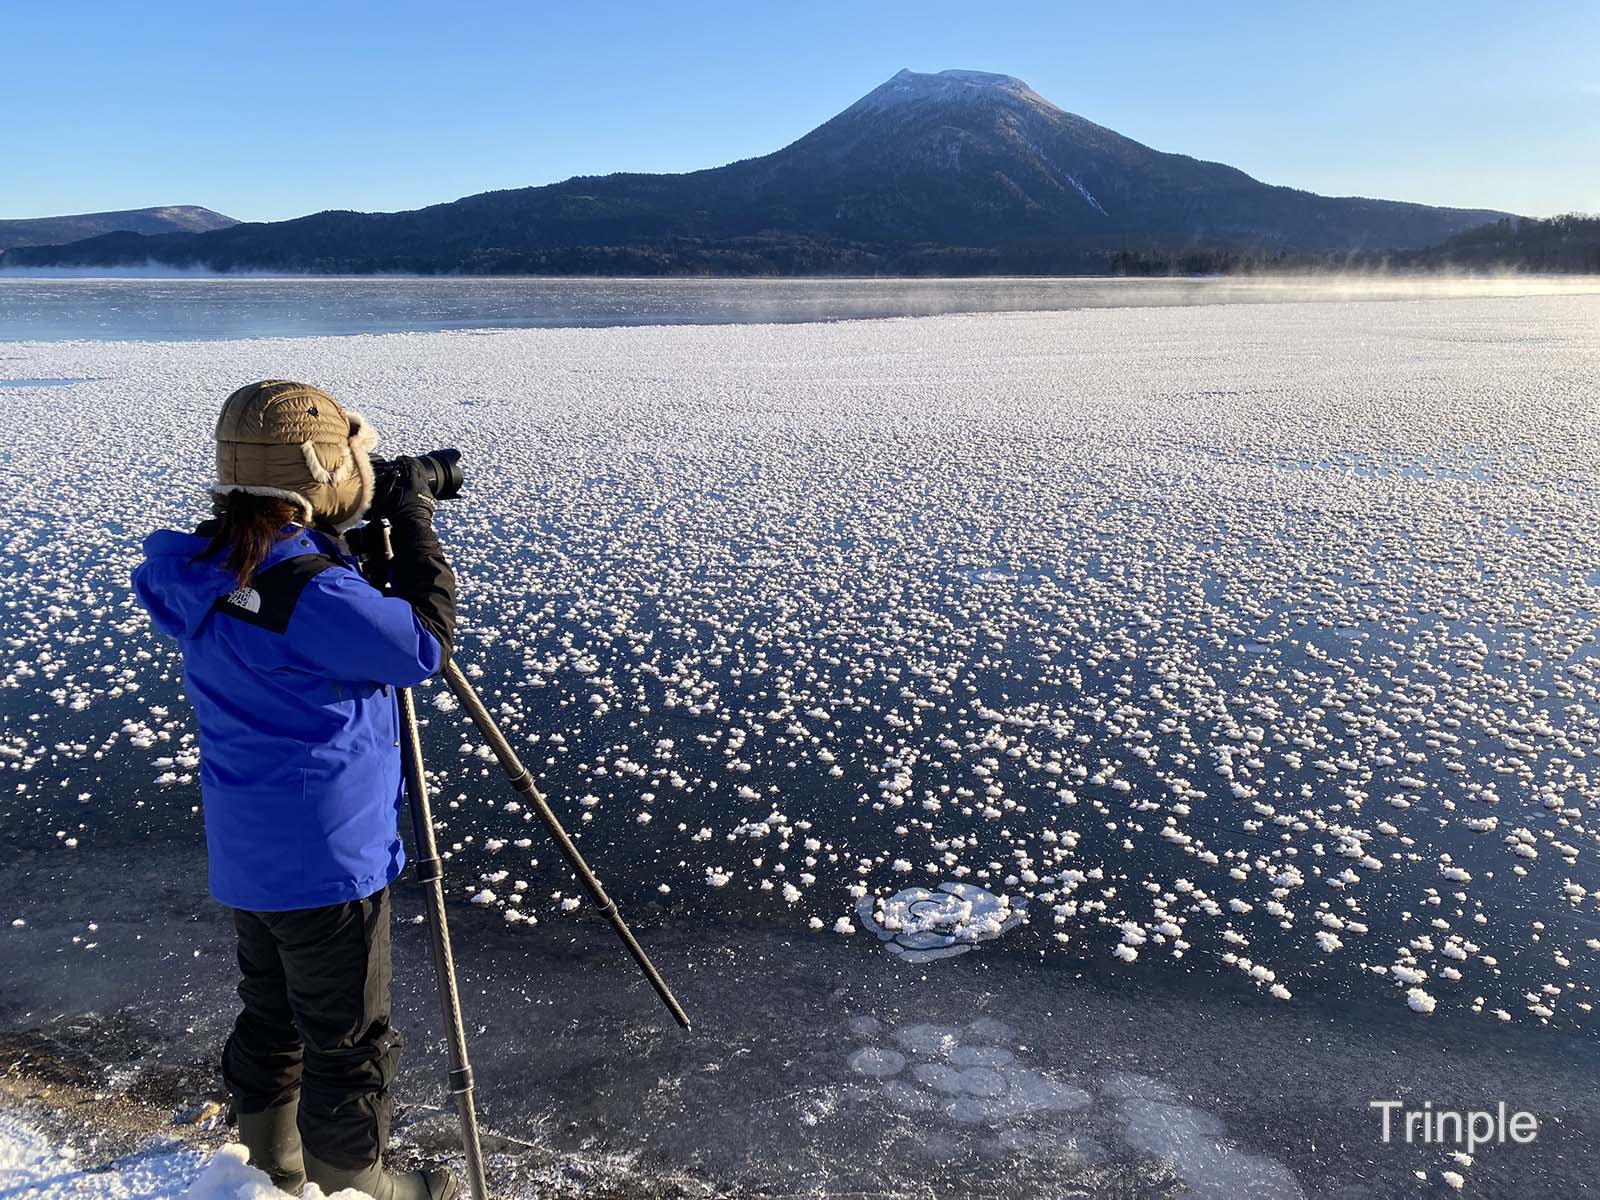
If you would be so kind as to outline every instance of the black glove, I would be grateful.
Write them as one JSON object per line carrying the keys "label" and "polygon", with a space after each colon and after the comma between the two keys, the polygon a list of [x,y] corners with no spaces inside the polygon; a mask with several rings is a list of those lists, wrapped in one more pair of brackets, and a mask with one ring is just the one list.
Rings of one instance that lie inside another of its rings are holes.
{"label": "black glove", "polygon": [[420,458],[403,455],[390,461],[386,468],[377,472],[374,494],[368,514],[372,518],[384,518],[396,523],[406,518],[431,520],[436,503],[431,488],[429,474]]}
{"label": "black glove", "polygon": [[389,586],[393,594],[410,602],[418,619],[440,644],[447,658],[452,646],[455,622],[454,600],[455,578],[431,523],[436,503],[426,469],[419,458],[406,456],[394,459],[389,470],[380,471],[368,517],[385,519],[390,523],[392,559],[389,564]]}

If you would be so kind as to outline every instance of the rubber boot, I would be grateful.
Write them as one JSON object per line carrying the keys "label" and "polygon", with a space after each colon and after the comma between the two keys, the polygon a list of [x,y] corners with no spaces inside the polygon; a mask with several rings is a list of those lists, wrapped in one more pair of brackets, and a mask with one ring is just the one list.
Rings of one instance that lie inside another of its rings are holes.
{"label": "rubber boot", "polygon": [[237,1113],[237,1128],[240,1141],[248,1150],[250,1164],[268,1175],[274,1185],[282,1191],[298,1196],[307,1181],[297,1123],[298,1100],[291,1101],[257,1113]]}
{"label": "rubber boot", "polygon": [[320,1161],[308,1152],[304,1157],[305,1170],[311,1182],[316,1183],[327,1196],[350,1187],[377,1200],[458,1200],[460,1189],[455,1177],[444,1168],[396,1173],[384,1170],[379,1162],[358,1168],[339,1168]]}

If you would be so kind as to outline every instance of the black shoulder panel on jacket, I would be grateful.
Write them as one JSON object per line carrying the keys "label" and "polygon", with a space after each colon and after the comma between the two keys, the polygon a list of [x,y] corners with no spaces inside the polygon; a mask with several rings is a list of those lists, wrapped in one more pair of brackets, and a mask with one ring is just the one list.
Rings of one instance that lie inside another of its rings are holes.
{"label": "black shoulder panel on jacket", "polygon": [[292,614],[305,587],[315,576],[328,569],[344,565],[332,557],[319,554],[303,554],[284,560],[256,574],[250,585],[218,599],[213,606],[214,611],[279,634],[286,632]]}

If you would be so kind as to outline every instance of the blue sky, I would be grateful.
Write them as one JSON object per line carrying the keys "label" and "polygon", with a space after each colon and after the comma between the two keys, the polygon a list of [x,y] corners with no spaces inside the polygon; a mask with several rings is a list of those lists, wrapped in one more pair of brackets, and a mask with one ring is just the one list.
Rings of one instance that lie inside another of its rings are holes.
{"label": "blue sky", "polygon": [[246,219],[281,219],[327,208],[397,209],[598,172],[691,170],[767,152],[795,139],[901,69],[967,68],[1017,74],[1053,103],[1158,148],[1227,162],[1266,180],[1326,192],[1504,209],[1533,215],[1600,210],[1600,4],[1593,0],[1487,4],[1468,0],[1166,2],[847,3],[630,3],[340,2],[107,3],[0,0],[6,62],[0,73],[0,218],[193,202]]}

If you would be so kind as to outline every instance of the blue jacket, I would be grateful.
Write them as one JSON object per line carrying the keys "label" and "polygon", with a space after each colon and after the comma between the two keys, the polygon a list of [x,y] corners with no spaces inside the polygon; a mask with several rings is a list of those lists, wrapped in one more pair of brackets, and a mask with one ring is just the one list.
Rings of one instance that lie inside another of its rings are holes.
{"label": "blue jacket", "polygon": [[383,595],[362,579],[342,545],[313,530],[292,526],[292,536],[278,542],[248,588],[241,589],[218,560],[193,561],[209,540],[202,535],[160,530],[144,540],[145,560],[132,574],[136,594],[158,629],[177,638],[183,653],[185,689],[197,715],[211,894],[227,906],[258,911],[286,911],[364,898],[392,882],[405,863],[397,821],[403,794],[395,686],[415,686],[441,668],[441,646],[404,599]]}

